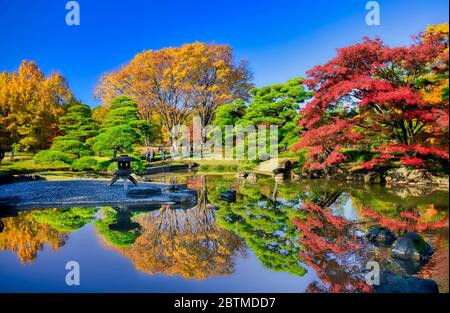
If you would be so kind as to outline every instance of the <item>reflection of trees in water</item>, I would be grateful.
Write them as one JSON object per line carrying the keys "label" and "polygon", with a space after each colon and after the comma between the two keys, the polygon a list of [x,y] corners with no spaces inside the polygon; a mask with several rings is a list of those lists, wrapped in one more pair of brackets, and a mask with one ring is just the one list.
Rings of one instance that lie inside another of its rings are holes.
{"label": "reflection of trees in water", "polygon": [[349,195],[327,185],[316,185],[299,188],[294,192],[292,186],[283,184],[279,185],[263,181],[257,184],[244,184],[240,185],[238,203],[232,203],[216,202],[220,206],[219,215],[220,224],[242,236],[265,267],[278,271],[283,271],[302,276],[305,272],[303,264],[307,265],[315,271],[320,280],[309,285],[307,290],[311,292],[316,291],[343,292],[348,291],[370,291],[369,287],[365,285],[362,272],[366,263],[366,257],[360,249],[362,244],[355,236],[356,227],[335,212],[340,212],[349,199]]}
{"label": "reflection of trees in water", "polygon": [[138,269],[150,274],[162,273],[169,275],[180,275],[186,278],[204,279],[210,276],[230,274],[234,271],[233,255],[243,251],[243,242],[232,233],[221,228],[215,224],[214,211],[207,209],[203,210],[196,207],[190,210],[172,209],[168,206],[162,206],[160,210],[137,215],[134,220],[141,225],[141,234],[132,245],[126,248],[117,248],[125,255],[130,258]]}
{"label": "reflection of trees in water", "polygon": [[[300,256],[308,266],[314,269],[321,282],[316,281],[309,285],[307,289],[308,292],[343,292],[370,291],[370,288],[364,282],[361,271],[366,263],[365,256],[360,252],[361,244],[356,238],[354,234],[355,230],[350,222],[339,216],[335,216],[329,207],[315,204],[306,200],[302,204],[302,208],[306,215],[302,218],[295,219],[294,223],[297,227],[301,234],[299,241],[302,246]],[[333,204],[330,199],[338,199],[334,196],[327,196],[325,201],[321,203]]]}
{"label": "reflection of trees in water", "polygon": [[227,187],[218,182],[213,198],[216,205],[220,207],[218,211],[218,223],[225,228],[230,230],[242,237],[264,266],[272,270],[286,272],[296,275],[303,276],[306,272],[298,256],[299,246],[297,238],[298,234],[293,224],[291,223],[292,219],[300,213],[295,207],[296,200],[279,202],[276,195],[285,191],[284,186],[280,185],[275,189],[273,185],[264,180],[261,180],[254,184],[250,184],[244,183],[239,186],[239,194],[237,203],[227,203],[219,199],[218,194]]}
{"label": "reflection of trees in water", "polygon": [[186,278],[192,278],[201,280],[211,276],[231,274],[234,270],[233,256],[240,253],[245,253],[243,241],[233,233],[222,228],[216,224],[215,210],[208,204],[206,183],[205,179],[201,178],[202,184],[198,191],[198,201],[196,206],[190,209],[174,209],[169,205],[162,205],[159,210],[143,213],[135,216],[134,220],[140,224],[140,235],[135,239],[134,243],[126,247],[112,246],[123,254],[130,258],[138,269],[150,274],[162,273],[169,275],[180,275]]}
{"label": "reflection of trees in water", "polygon": [[37,256],[39,251],[43,250],[45,243],[53,250],[58,250],[65,242],[68,238],[68,233],[76,230],[91,220],[95,210],[76,208],[70,208],[68,209],[49,209],[41,211],[23,212],[19,212],[18,216],[5,218],[1,220],[4,226],[3,230],[0,234],[0,250],[9,250],[17,254],[22,263],[33,262]]}
{"label": "reflection of trees in water", "polygon": [[395,231],[403,232],[410,231],[421,232],[435,230],[443,230],[448,229],[449,218],[448,213],[448,209],[437,208],[435,204],[429,203],[400,203],[387,201],[374,200],[370,201],[353,197],[352,200],[353,204],[358,210],[361,218],[371,221]]}

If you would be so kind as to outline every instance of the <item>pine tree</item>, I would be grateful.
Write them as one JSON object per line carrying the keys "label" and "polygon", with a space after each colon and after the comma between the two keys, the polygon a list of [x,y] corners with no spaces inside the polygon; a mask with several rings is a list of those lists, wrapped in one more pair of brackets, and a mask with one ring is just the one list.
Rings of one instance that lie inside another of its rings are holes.
{"label": "pine tree", "polygon": [[94,122],[91,115],[91,110],[89,106],[77,103],[69,108],[67,114],[60,118],[60,123],[59,128],[66,134],[62,136],[56,137],[52,145],[51,150],[54,150],[77,155],[78,157],[90,155],[91,153],[89,145],[87,143],[88,139],[93,138],[98,133],[98,127]]}
{"label": "pine tree", "polygon": [[93,142],[93,149],[96,154],[103,155],[112,155],[116,156],[117,152],[128,151],[132,151],[132,146],[140,141],[148,128],[148,123],[139,119],[137,104],[132,100],[124,96],[114,98],[109,106],[110,110],[107,115],[97,137],[93,138],[90,142]]}

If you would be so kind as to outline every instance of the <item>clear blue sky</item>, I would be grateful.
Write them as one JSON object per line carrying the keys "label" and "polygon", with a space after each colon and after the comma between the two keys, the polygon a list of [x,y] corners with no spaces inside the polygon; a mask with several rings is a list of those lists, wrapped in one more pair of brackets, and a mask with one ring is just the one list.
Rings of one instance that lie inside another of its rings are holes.
{"label": "clear blue sky", "polygon": [[255,82],[257,86],[284,81],[292,77],[301,76],[314,65],[324,63],[334,55],[336,47],[342,47],[359,41],[363,36],[380,37],[389,45],[404,45],[409,43],[411,36],[426,28],[427,24],[448,22],[448,0],[380,0],[381,12],[381,26],[369,26],[365,25],[365,0],[347,0],[343,1],[317,0],[264,1],[260,0],[192,0],[188,1],[158,0],[79,0],[81,11],[81,26],[69,27],[65,22],[65,0],[0,0],[0,71],[17,69],[22,59],[34,60],[46,74],[56,70],[66,77],[77,98],[92,106],[98,105],[93,98],[93,90],[101,75],[131,60],[136,53],[149,49],[157,49],[168,46],[178,46],[184,43],[199,41],[230,44],[234,49],[237,58],[248,60],[255,75]]}

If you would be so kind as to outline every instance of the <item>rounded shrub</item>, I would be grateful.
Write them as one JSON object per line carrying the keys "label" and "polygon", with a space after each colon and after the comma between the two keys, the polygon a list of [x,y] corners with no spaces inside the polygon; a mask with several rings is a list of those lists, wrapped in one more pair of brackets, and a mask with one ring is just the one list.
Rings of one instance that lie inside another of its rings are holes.
{"label": "rounded shrub", "polygon": [[55,140],[51,148],[52,151],[58,151],[76,155],[81,157],[90,155],[91,153],[89,149],[88,145],[78,140],[72,139],[58,139],[60,140]]}
{"label": "rounded shrub", "polygon": [[92,157],[86,156],[76,160],[72,163],[72,169],[75,171],[79,171],[96,170],[97,166],[97,160]]}
{"label": "rounded shrub", "polygon": [[72,157],[68,154],[63,152],[50,150],[42,150],[33,157],[34,162],[37,164],[50,165],[61,164],[65,164],[70,165],[73,161]]}
{"label": "rounded shrub", "polygon": [[107,160],[103,161],[98,161],[96,166],[95,170],[101,172],[106,172],[108,171],[108,167],[112,164],[111,161]]}

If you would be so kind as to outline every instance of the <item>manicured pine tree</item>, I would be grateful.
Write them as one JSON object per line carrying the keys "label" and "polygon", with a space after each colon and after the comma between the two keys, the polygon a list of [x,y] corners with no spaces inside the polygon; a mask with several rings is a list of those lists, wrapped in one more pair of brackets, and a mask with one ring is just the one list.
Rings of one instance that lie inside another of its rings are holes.
{"label": "manicured pine tree", "polygon": [[77,155],[79,157],[90,155],[91,151],[87,141],[98,134],[98,127],[94,122],[91,115],[91,111],[90,107],[84,104],[78,103],[69,108],[66,115],[62,116],[60,119],[59,129],[65,133],[63,136],[59,136],[55,138],[50,150],[54,150]]}
{"label": "manicured pine tree", "polygon": [[93,144],[93,150],[97,155],[114,156],[119,152],[131,151],[134,144],[139,142],[148,130],[148,123],[139,119],[137,104],[132,100],[124,96],[113,99],[109,105],[110,110],[107,115],[97,137],[91,139],[89,142]]}

